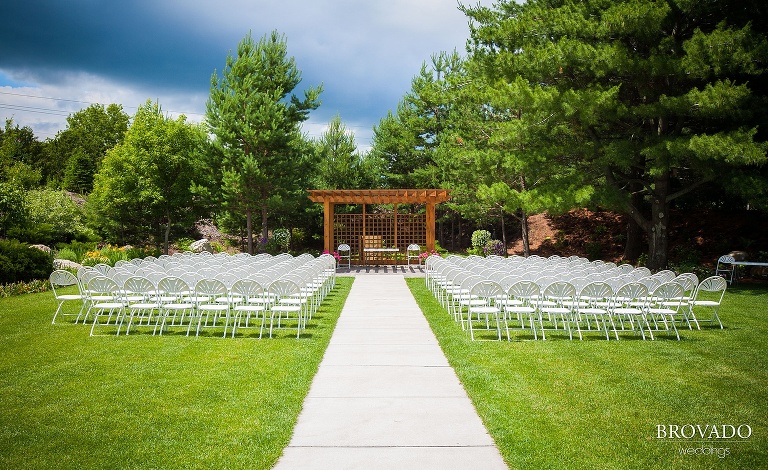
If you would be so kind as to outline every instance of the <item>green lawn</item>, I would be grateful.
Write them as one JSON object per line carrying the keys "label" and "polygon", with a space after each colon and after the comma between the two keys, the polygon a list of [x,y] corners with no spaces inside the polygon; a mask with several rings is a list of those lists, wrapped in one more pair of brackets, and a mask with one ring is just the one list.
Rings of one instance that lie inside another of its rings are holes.
{"label": "green lawn", "polygon": [[[566,335],[548,334],[547,341],[532,341],[519,331],[514,342],[472,342],[427,290],[422,279],[407,279],[409,285],[443,348],[510,468],[768,468],[768,288],[743,286],[728,289],[720,315],[726,330],[704,326],[701,331],[681,330],[682,342],[664,336],[652,342],[625,336],[618,342],[593,334],[584,341],[569,341]],[[689,435],[693,425],[750,425],[752,434],[745,440],[659,439],[657,425],[690,425],[682,432]],[[704,455],[681,455],[689,449]]]}
{"label": "green lawn", "polygon": [[326,348],[353,279],[339,277],[335,291],[328,296],[300,340],[295,339],[295,330],[283,331],[274,339],[202,337],[197,338],[174,334],[160,337],[145,333],[122,336],[89,337],[89,326],[71,323],[71,317],[51,325],[55,304],[51,292],[0,299],[0,460],[0,468],[271,468],[287,445],[301,406]]}

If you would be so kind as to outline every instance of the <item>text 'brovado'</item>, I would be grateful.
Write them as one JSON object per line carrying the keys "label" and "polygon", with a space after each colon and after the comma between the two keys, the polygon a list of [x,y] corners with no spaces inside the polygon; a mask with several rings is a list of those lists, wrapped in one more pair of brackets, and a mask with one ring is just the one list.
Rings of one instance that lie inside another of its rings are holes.
{"label": "text 'brovado'", "polygon": [[737,426],[729,424],[722,424],[718,425],[712,424],[686,424],[682,425],[674,424],[657,424],[656,439],[732,439],[736,438],[741,439],[747,439],[751,437],[752,433],[752,428],[746,424],[741,424]]}

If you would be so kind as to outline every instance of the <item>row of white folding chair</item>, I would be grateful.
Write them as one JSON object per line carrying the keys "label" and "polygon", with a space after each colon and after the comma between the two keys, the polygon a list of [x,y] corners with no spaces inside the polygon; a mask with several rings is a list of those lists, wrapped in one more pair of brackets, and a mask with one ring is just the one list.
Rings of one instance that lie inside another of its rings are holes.
{"label": "row of white folding chair", "polygon": [[148,257],[141,260],[139,266],[150,266],[160,268],[179,265],[184,266],[212,267],[241,265],[246,266],[250,264],[255,264],[272,262],[276,263],[294,258],[288,254],[274,256],[268,255],[261,255],[244,257],[239,255],[211,255],[205,256],[198,254],[197,255],[181,258],[171,257],[156,259],[153,257]]}
{"label": "row of white folding chair", "polygon": [[171,262],[163,264],[149,263],[141,266],[145,268],[159,271],[163,271],[167,272],[173,269],[192,271],[210,270],[213,271],[225,271],[235,269],[240,269],[249,270],[262,268],[266,266],[278,265],[286,260],[255,260],[248,263],[233,262],[221,263],[210,263],[203,261],[197,261],[193,263],[181,263]]}
{"label": "row of white folding chair", "polygon": [[[507,311],[516,315],[523,328],[530,328],[535,338],[541,333],[542,338],[546,338],[545,329],[558,329],[560,324],[572,340],[574,328],[581,340],[584,327],[591,331],[591,319],[597,327],[594,331],[601,331],[608,338],[608,323],[619,340],[618,332],[628,329],[645,337],[645,331],[653,340],[653,331],[666,331],[680,339],[674,322],[684,319],[686,305],[683,288],[678,282],[662,283],[651,292],[643,283],[631,282],[623,285],[615,290],[607,283],[600,281],[591,282],[578,289],[571,283],[560,281],[550,284],[543,288],[529,281],[521,281],[509,289],[510,298],[519,302],[520,306],[512,305]],[[526,326],[523,314],[527,314],[531,327]],[[545,328],[544,317],[545,315],[551,327]],[[538,333],[535,327],[535,323],[539,324]],[[521,290],[524,285],[528,290]]]}
{"label": "row of white folding chair", "polygon": [[[126,335],[137,320],[150,326],[153,313],[159,312],[153,327],[153,333],[162,333],[169,327],[186,326],[188,336],[194,326],[197,335],[204,328],[220,328],[217,324],[220,315],[225,316],[224,331],[225,336],[230,323],[231,311],[239,312],[233,319],[233,337],[237,326],[247,328],[253,314],[260,310],[266,311],[272,308],[267,302],[259,308],[251,303],[242,306],[243,298],[238,292],[239,284],[259,284],[251,279],[240,279],[229,287],[220,279],[200,279],[192,285],[180,277],[166,276],[155,282],[148,278],[137,276],[128,277],[125,286],[120,286],[112,279],[102,276],[92,279],[91,301],[86,316],[93,312],[92,336],[97,326],[116,325],[118,335],[126,318],[126,308],[129,312],[126,328]],[[309,307],[302,306],[297,311],[292,307],[292,298],[273,297],[274,314],[278,314],[278,326],[287,319],[285,313],[295,311],[299,313],[297,320],[297,337],[306,325],[306,313]],[[278,281],[284,281],[274,288],[287,293],[286,285],[295,284],[291,296],[301,296],[302,285],[297,274],[293,274],[294,279],[276,279],[271,281],[269,286]],[[245,324],[240,320],[245,314]],[[312,294],[311,300],[319,299]],[[272,333],[272,321],[270,327],[270,337]]]}
{"label": "row of white folding chair", "polygon": [[[78,272],[78,278],[81,282],[81,287],[85,286],[85,290],[87,290],[87,284],[89,279],[97,275],[104,275],[115,280],[120,284],[128,277],[132,274],[145,275],[157,280],[164,275],[184,276],[189,283],[193,283],[202,278],[209,277],[213,278],[218,277],[228,280],[230,285],[233,281],[234,276],[247,277],[249,273],[241,269],[231,269],[227,271],[221,271],[211,270],[195,272],[193,271],[187,272],[182,268],[173,268],[165,270],[160,266],[150,262],[149,264],[142,264],[140,268],[133,264],[119,264],[118,267],[111,267],[105,264],[98,264],[93,267],[82,267]],[[282,272],[286,272],[315,257],[310,256],[297,258],[298,260],[284,266]]]}
{"label": "row of white folding chair", "polygon": [[[612,293],[614,289],[608,283],[600,281],[592,281],[578,287],[565,281],[557,281],[542,287],[530,281],[521,280],[513,284],[525,284],[535,287],[541,296],[529,294],[528,301],[536,302],[536,308],[527,312],[531,314],[540,310],[538,319],[543,338],[545,335],[542,315],[547,314],[554,327],[561,323],[572,338],[571,325],[576,326],[577,332],[581,338],[582,317],[590,316],[598,326],[602,323],[602,329],[608,336],[605,308],[599,309],[594,306],[595,296],[594,290],[598,286],[605,291]],[[629,282],[634,290],[628,293],[636,296],[642,294],[642,298],[626,298],[628,287],[621,286],[615,291],[623,294],[609,300],[616,305],[620,301],[625,302],[617,312],[612,312],[612,324],[614,316],[619,315],[623,327],[626,319],[633,329],[645,336],[642,327],[647,327],[650,337],[663,323],[665,331],[672,332],[680,339],[671,316],[678,316],[680,321],[685,317],[680,315],[680,306],[687,306],[684,287],[676,282],[655,284],[652,290],[645,283]],[[484,280],[480,277],[458,272],[454,272],[448,276],[453,276],[454,282],[446,287],[445,295],[448,300],[448,310],[464,329],[465,322],[470,325],[470,316],[464,317],[465,307],[469,311],[476,300],[471,294],[470,284]],[[532,307],[523,305],[521,300],[510,297],[502,303],[521,320],[520,314]],[[529,317],[530,327],[535,337],[537,336],[533,317]],[[671,289],[677,293],[674,299],[669,298]],[[614,324],[613,328],[618,340],[617,328]],[[504,290],[501,283],[490,281],[495,283]],[[675,305],[674,311],[670,311],[670,305]],[[521,321],[521,327],[526,322]],[[651,320],[655,326],[650,326]]]}

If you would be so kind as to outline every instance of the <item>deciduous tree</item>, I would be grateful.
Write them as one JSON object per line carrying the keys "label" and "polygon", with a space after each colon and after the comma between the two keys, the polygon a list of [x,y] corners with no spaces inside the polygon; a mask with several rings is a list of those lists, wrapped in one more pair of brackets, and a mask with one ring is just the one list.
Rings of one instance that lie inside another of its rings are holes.
{"label": "deciduous tree", "polygon": [[132,237],[146,237],[154,232],[155,227],[162,227],[162,239],[165,253],[167,253],[171,231],[174,226],[189,227],[196,220],[195,201],[191,190],[195,177],[200,170],[200,152],[206,138],[202,127],[186,122],[186,117],[182,116],[174,120],[163,115],[159,105],[148,100],[137,112],[123,142],[109,150],[94,181],[94,189],[88,202],[92,212],[99,217],[99,224],[112,238],[119,236],[125,241],[133,241]]}
{"label": "deciduous tree", "polygon": [[107,151],[122,141],[128,128],[129,117],[123,110],[121,105],[113,104],[106,106],[99,104],[94,104],[67,117],[67,128],[59,132],[55,138],[49,142],[48,151],[52,160],[64,163],[48,171],[47,180],[60,179],[62,188],[78,193],[87,194],[92,190],[94,175],[98,170]]}

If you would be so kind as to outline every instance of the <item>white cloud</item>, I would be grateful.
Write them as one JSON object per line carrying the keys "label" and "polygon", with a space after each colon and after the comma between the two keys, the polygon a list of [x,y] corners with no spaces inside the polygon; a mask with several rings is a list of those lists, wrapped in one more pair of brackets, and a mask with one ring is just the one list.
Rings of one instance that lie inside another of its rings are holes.
{"label": "white cloud", "polygon": [[[66,117],[93,104],[121,104],[125,112],[132,116],[138,107],[149,99],[160,103],[162,109],[174,117],[185,113],[189,121],[200,122],[203,118],[207,95],[169,92],[159,95],[149,90],[144,90],[132,87],[128,84],[111,81],[99,76],[83,73],[73,73],[60,76],[56,84],[46,84],[16,87],[0,86],[0,114],[6,118],[12,118],[15,124],[22,126],[29,126],[41,140],[54,137],[57,132],[66,128]],[[24,76],[16,76],[10,71],[0,71],[13,80],[23,80]]]}

